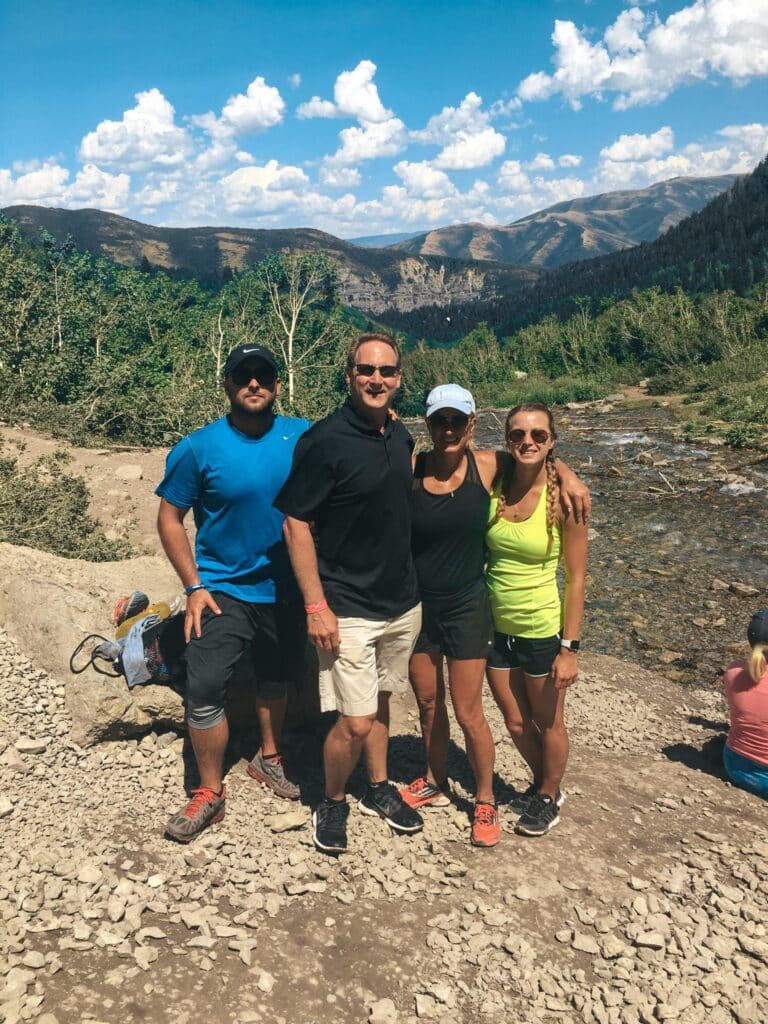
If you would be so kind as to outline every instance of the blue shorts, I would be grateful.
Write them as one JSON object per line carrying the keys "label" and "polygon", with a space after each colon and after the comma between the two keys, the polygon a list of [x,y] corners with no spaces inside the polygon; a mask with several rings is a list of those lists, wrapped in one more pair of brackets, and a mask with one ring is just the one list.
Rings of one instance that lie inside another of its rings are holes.
{"label": "blue shorts", "polygon": [[763,798],[768,800],[768,766],[762,764],[733,751],[726,745],[723,751],[724,766],[728,776],[735,785]]}

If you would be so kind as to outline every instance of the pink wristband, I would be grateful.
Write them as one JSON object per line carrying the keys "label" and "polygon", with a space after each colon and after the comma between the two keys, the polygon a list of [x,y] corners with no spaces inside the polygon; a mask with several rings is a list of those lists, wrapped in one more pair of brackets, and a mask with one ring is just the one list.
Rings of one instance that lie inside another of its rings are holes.
{"label": "pink wristband", "polygon": [[321,600],[323,601],[313,604],[305,605],[305,610],[307,614],[313,614],[318,613],[328,608],[328,604],[326,600]]}

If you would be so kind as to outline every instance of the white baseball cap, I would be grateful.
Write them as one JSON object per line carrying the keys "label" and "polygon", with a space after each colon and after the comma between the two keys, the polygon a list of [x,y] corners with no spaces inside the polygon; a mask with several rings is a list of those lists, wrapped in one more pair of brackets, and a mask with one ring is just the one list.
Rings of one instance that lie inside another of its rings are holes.
{"label": "white baseball cap", "polygon": [[426,418],[430,417],[439,410],[450,408],[469,415],[475,413],[476,408],[474,399],[470,391],[454,383],[440,385],[432,389],[427,397],[426,404]]}

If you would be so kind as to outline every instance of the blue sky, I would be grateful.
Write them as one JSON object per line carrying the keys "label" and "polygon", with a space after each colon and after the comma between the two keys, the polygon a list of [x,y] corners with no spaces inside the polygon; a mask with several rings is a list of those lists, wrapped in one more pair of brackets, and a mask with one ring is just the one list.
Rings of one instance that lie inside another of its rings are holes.
{"label": "blue sky", "polygon": [[70,2],[0,0],[0,207],[17,203],[106,209],[157,225],[314,226],[344,236],[418,230],[469,221],[504,224],[561,200],[670,178],[750,170],[768,150],[768,0],[495,0],[356,3],[231,0],[226,4],[189,0]]}

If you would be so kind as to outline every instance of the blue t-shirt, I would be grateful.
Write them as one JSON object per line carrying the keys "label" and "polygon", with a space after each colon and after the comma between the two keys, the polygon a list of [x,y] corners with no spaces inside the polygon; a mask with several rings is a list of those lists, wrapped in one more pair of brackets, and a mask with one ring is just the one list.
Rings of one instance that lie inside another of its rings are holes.
{"label": "blue t-shirt", "polygon": [[277,415],[269,432],[259,438],[251,438],[236,429],[225,416],[194,432],[177,443],[167,457],[165,475],[155,493],[178,508],[192,508],[197,531],[195,553],[201,580],[209,589],[222,591],[246,602],[272,603],[285,597],[298,596],[282,534],[284,515],[272,505],[291,469],[293,454],[298,439],[311,425],[310,421]]}

